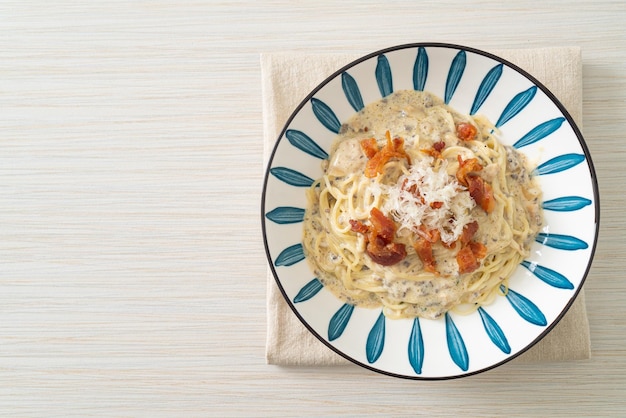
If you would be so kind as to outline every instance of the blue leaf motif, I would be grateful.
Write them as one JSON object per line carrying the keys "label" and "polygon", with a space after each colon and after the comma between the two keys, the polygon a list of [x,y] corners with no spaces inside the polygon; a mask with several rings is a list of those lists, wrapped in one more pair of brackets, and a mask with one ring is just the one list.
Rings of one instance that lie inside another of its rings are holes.
{"label": "blue leaf motif", "polygon": [[527,90],[517,94],[507,105],[504,110],[497,122],[495,126],[500,127],[511,119],[524,109],[530,102],[534,97],[537,90],[537,86],[532,86]]}
{"label": "blue leaf motif", "polygon": [[313,184],[314,180],[303,174],[297,171],[284,167],[277,167],[270,169],[270,173],[280,180],[290,185],[298,187],[309,187]]}
{"label": "blue leaf motif", "polygon": [[342,86],[345,95],[348,101],[353,108],[356,112],[360,111],[364,106],[361,94],[358,86],[356,82],[352,76],[346,72],[341,74]]}
{"label": "blue leaf motif", "polygon": [[382,311],[376,322],[369,333],[366,344],[366,353],[367,359],[369,363],[373,363],[378,360],[378,359],[382,353],[384,347],[385,333],[385,318]]}
{"label": "blue leaf motif", "polygon": [[566,235],[554,234],[539,233],[535,239],[535,241],[541,244],[554,248],[558,249],[571,251],[575,250],[588,249],[588,244],[584,241],[575,237]]}
{"label": "blue leaf motif", "polygon": [[346,303],[334,314],[329,323],[328,332],[328,336],[330,342],[340,337],[344,331],[350,319],[354,309],[354,305],[351,305]]}
{"label": "blue leaf motif", "polygon": [[331,131],[335,133],[339,133],[341,126],[340,122],[331,108],[322,101],[315,98],[311,98],[311,102],[313,111],[315,115],[320,122],[324,126]]}
{"label": "blue leaf motif", "polygon": [[453,60],[447,77],[445,89],[445,93],[444,100],[445,104],[449,104],[450,101],[454,94],[463,74],[466,64],[466,55],[465,51],[461,50],[457,54]]}
{"label": "blue leaf motif", "polygon": [[565,120],[562,116],[548,121],[541,124],[532,129],[513,145],[514,148],[518,149],[523,147],[534,143],[546,137],[554,132],[560,128],[562,124]]}
{"label": "blue leaf motif", "polygon": [[478,90],[471,108],[470,114],[474,115],[483,104],[499,80],[503,71],[503,64],[499,64],[492,68],[485,77],[482,82]]}
{"label": "blue leaf motif", "polygon": [[328,154],[314,141],[308,136],[300,131],[291,129],[286,131],[285,135],[291,144],[295,147],[299,149],[312,156],[316,157],[320,159],[324,159],[328,158]]}
{"label": "blue leaf motif", "polygon": [[408,349],[408,353],[409,361],[413,369],[417,374],[421,374],[424,357],[424,344],[420,325],[419,318],[415,318],[413,323],[412,330],[410,335]]}
{"label": "blue leaf motif", "polygon": [[564,171],[569,169],[579,164],[586,159],[583,154],[579,154],[571,153],[558,156],[540,165],[534,170],[533,174],[538,175],[544,175],[556,173]]}
{"label": "blue leaf motif", "polygon": [[273,210],[267,213],[266,212],[266,217],[270,220],[278,224],[289,224],[301,222],[303,221],[305,210],[300,208],[292,207],[278,207]]}
{"label": "blue leaf motif", "polygon": [[511,350],[510,346],[506,337],[504,333],[500,327],[494,319],[481,307],[478,310],[484,327],[487,333],[491,340],[502,352],[506,354],[510,354]]}
{"label": "blue leaf motif", "polygon": [[573,289],[574,285],[563,275],[553,270],[530,262],[525,260],[520,263],[537,277],[543,281],[551,286],[562,289]]}
{"label": "blue leaf motif", "polygon": [[275,261],[275,266],[290,266],[299,262],[305,258],[303,250],[302,244],[296,244],[287,248],[281,252]]}
{"label": "blue leaf motif", "polygon": [[450,315],[447,312],[445,315],[446,331],[448,350],[455,364],[460,367],[463,371],[467,371],[469,367],[469,356],[462,337],[454,323]]}
{"label": "blue leaf motif", "polygon": [[413,83],[415,91],[423,91],[424,89],[428,73],[429,63],[428,56],[424,47],[419,47],[416,59],[413,70]]}
{"label": "blue leaf motif", "polygon": [[314,296],[323,288],[323,284],[316,278],[306,284],[293,299],[293,303],[298,303],[306,301],[310,299]]}
{"label": "blue leaf motif", "polygon": [[544,201],[542,205],[543,209],[548,210],[562,212],[571,211],[575,211],[580,209],[591,204],[593,202],[590,200],[582,197],[576,196],[567,196],[563,197],[557,198],[547,201]]}
{"label": "blue leaf motif", "polygon": [[387,58],[383,55],[379,55],[375,72],[377,83],[382,97],[385,97],[389,95],[393,92],[393,86],[391,69]]}
{"label": "blue leaf motif", "polygon": [[[527,298],[509,288],[506,297],[512,306],[521,317],[532,324],[540,326],[547,326],[547,321],[544,315],[538,307]],[[500,286],[501,291],[506,292],[506,287]]]}

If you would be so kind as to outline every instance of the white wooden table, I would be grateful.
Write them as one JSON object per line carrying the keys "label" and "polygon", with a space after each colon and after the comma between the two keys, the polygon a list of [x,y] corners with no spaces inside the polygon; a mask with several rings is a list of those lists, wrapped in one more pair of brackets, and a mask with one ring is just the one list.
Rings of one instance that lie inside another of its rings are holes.
{"label": "white wooden table", "polygon": [[[105,1],[83,2],[8,1],[0,3],[0,416],[289,416],[355,414],[454,416],[541,415],[616,415],[626,413],[626,262],[623,161],[626,149],[626,8],[622,1],[415,2],[323,1],[222,2],[165,0],[138,2]],[[585,286],[592,341],[591,361],[523,365],[513,364],[467,379],[439,382],[418,382],[389,378],[356,368],[283,368],[264,364],[266,263],[260,233],[260,195],[262,183],[262,135],[259,54],[276,50],[365,53],[392,45],[420,41],[454,42],[484,49],[576,45],[584,49],[584,132],[596,166],[601,192],[601,235],[594,264]]]}

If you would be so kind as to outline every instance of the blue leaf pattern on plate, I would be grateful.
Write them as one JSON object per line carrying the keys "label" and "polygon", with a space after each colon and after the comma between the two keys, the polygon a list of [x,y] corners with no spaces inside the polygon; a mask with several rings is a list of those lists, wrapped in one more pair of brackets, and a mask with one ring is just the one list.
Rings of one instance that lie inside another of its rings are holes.
{"label": "blue leaf pattern on plate", "polygon": [[290,129],[286,131],[285,135],[291,144],[297,148],[312,156],[316,157],[320,159],[324,159],[328,158],[328,154],[314,141],[308,136],[302,132],[297,130]]}
{"label": "blue leaf pattern on plate", "polygon": [[567,235],[553,234],[539,233],[535,239],[535,241],[544,245],[554,248],[558,249],[571,251],[575,250],[579,250],[588,248],[588,244],[584,241],[578,238],[571,236]]}
{"label": "blue leaf pattern on plate", "polygon": [[557,198],[547,201],[544,201],[542,205],[543,209],[547,210],[563,212],[570,211],[575,211],[580,209],[591,204],[593,202],[590,200],[582,197],[576,196],[567,196],[563,197]]}
{"label": "blue leaf pattern on plate", "polygon": [[503,71],[503,64],[499,64],[492,68],[485,77],[481,83],[476,95],[470,111],[470,115],[474,115],[482,105],[489,95],[497,83]]}
{"label": "blue leaf pattern on plate", "polygon": [[448,105],[453,96],[464,72],[466,63],[466,55],[465,51],[459,51],[456,55],[452,62],[446,81],[444,101]]}
{"label": "blue leaf pattern on plate", "polygon": [[303,260],[305,257],[303,250],[302,244],[296,244],[287,248],[281,252],[275,261],[275,266],[290,266],[299,262]]}
{"label": "blue leaf pattern on plate", "polygon": [[419,318],[415,318],[413,322],[412,330],[409,339],[408,351],[408,355],[409,361],[413,369],[417,374],[421,374],[424,358],[424,344],[420,325]]}
{"label": "blue leaf pattern on plate", "polygon": [[495,125],[496,127],[500,127],[514,117],[520,112],[529,104],[536,94],[537,88],[536,86],[532,86],[527,90],[517,94],[507,105],[504,110],[500,117]]}
{"label": "blue leaf pattern on plate", "polygon": [[586,159],[583,154],[579,154],[571,153],[558,156],[540,165],[534,170],[533,174],[538,175],[544,175],[556,173],[564,171],[573,167],[579,164]]}
{"label": "blue leaf pattern on plate", "polygon": [[293,299],[293,303],[298,303],[306,301],[310,299],[314,296],[323,288],[323,284],[316,278],[306,284]]}
{"label": "blue leaf pattern on plate", "polygon": [[382,312],[381,312],[376,322],[370,331],[367,338],[366,347],[366,353],[367,359],[369,363],[373,363],[378,360],[378,359],[382,353],[384,347],[385,333],[385,317]]}
{"label": "blue leaf pattern on plate", "polygon": [[301,222],[303,221],[305,210],[300,208],[290,207],[278,207],[271,211],[266,214],[266,217],[270,220],[278,224],[289,224]]}
{"label": "blue leaf pattern on plate", "polygon": [[340,337],[343,333],[350,319],[354,309],[354,305],[351,305],[346,303],[334,314],[329,323],[328,332],[328,336],[330,342]]}
{"label": "blue leaf pattern on plate", "polygon": [[562,289],[573,289],[574,285],[563,275],[553,270],[530,262],[525,260],[520,263],[537,277],[543,281],[551,286]]}
{"label": "blue leaf pattern on plate", "polygon": [[447,312],[445,315],[446,331],[447,343],[449,352],[455,364],[460,367],[463,371],[467,371],[469,367],[469,356],[462,337],[454,323],[450,315]]}
{"label": "blue leaf pattern on plate", "polygon": [[506,297],[507,299],[518,314],[527,321],[535,325],[542,326],[547,326],[547,321],[544,315],[541,311],[535,304],[525,297],[509,288],[507,293],[505,286],[501,286],[500,289],[504,292],[506,292]]}
{"label": "blue leaf pattern on plate", "polygon": [[282,167],[276,167],[271,169],[270,168],[270,173],[280,180],[290,185],[298,187],[309,187],[313,184],[314,180],[303,174],[297,171],[288,168]]}
{"label": "blue leaf pattern on plate", "polygon": [[342,88],[346,97],[348,101],[352,107],[356,112],[360,111],[364,106],[361,94],[358,86],[356,82],[352,76],[345,71],[341,76],[342,84]]}
{"label": "blue leaf pattern on plate", "polygon": [[393,92],[393,86],[391,70],[387,58],[383,55],[379,55],[377,65],[375,70],[375,74],[380,93],[382,97],[386,97]]}
{"label": "blue leaf pattern on plate", "polygon": [[340,122],[331,108],[322,101],[312,97],[311,102],[313,111],[315,115],[320,122],[324,126],[331,131],[335,133],[339,132],[341,126]]}
{"label": "blue leaf pattern on plate", "polygon": [[532,129],[513,145],[514,148],[518,149],[536,142],[542,139],[551,134],[560,128],[562,124],[565,120],[562,116],[548,121],[541,124]]}
{"label": "blue leaf pattern on plate", "polygon": [[413,70],[413,83],[415,91],[423,91],[424,89],[428,73],[428,67],[429,65],[428,56],[424,47],[419,47]]}
{"label": "blue leaf pattern on plate", "polygon": [[484,327],[487,333],[491,340],[500,350],[506,354],[510,354],[511,350],[510,346],[506,337],[504,333],[500,327],[494,319],[481,307],[478,310]]}

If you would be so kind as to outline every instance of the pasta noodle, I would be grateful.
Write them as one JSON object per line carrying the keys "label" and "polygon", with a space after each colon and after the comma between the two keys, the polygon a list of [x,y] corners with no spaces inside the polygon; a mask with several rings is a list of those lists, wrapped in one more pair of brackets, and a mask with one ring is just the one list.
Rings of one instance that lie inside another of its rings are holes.
{"label": "pasta noodle", "polygon": [[437,318],[447,311],[470,312],[494,299],[522,259],[528,255],[532,241],[542,226],[541,190],[529,170],[523,154],[498,142],[496,128],[483,117],[462,115],[428,92],[407,90],[396,92],[377,102],[368,105],[343,125],[331,148],[329,158],[323,162],[323,175],[307,190],[308,206],[305,213],[303,243],[306,256],[320,281],[344,302],[366,307],[381,307],[388,318],[424,317]]}

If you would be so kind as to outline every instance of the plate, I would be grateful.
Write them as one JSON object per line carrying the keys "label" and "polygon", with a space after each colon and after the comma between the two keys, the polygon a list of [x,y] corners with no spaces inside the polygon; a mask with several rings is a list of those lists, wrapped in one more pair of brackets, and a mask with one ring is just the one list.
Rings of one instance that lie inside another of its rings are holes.
{"label": "plate", "polygon": [[[564,107],[548,89],[525,71],[497,56],[472,48],[457,45],[421,43],[397,46],[369,54],[338,70],[313,90],[298,106],[288,120],[273,149],[265,176],[262,198],[262,224],[265,250],[277,285],[296,316],[325,345],[350,361],[376,372],[407,379],[443,379],[467,376],[491,369],[513,359],[541,340],[560,320],[576,298],[590,268],[598,235],[599,202],[597,182],[591,158],[581,133]],[[305,258],[302,242],[302,222],[307,203],[305,191],[322,174],[321,160],[328,158],[330,146],[342,124],[365,105],[396,91],[407,89],[430,91],[462,114],[484,114],[501,132],[500,140],[524,153],[536,166],[534,173],[539,179],[543,192],[544,226],[532,246],[530,256],[523,260],[509,279],[509,292],[471,314],[448,313],[437,319],[388,319],[377,309],[360,308],[340,301],[314,275]]]}

